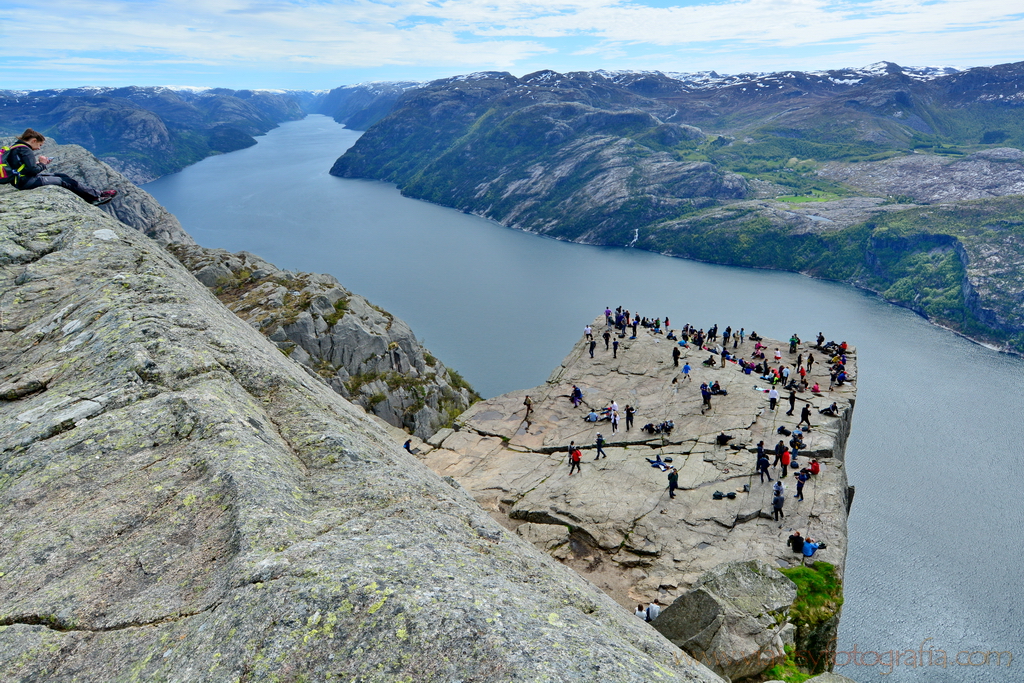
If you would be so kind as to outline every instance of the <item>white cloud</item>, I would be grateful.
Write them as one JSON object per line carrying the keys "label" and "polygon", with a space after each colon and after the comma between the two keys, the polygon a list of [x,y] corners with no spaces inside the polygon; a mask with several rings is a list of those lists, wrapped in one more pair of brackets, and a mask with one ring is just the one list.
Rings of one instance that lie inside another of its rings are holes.
{"label": "white cloud", "polygon": [[[620,59],[623,67],[678,68],[681,61],[723,71],[855,65],[886,59],[907,64],[938,63],[979,64],[1017,59],[1024,18],[1004,0],[869,1],[815,0],[731,0],[658,8],[627,0],[389,0],[267,0],[210,0],[182,5],[181,0],[47,0],[45,22],[40,24],[38,4],[24,0],[6,0],[0,14],[4,43],[33,46],[22,56],[7,51],[0,64],[25,70],[38,61],[71,71],[84,69],[88,59],[99,59],[98,68],[144,64],[307,71],[382,67],[391,65],[449,67],[453,72],[486,69],[536,68],[540,63],[558,69],[591,56],[597,69]],[[818,62],[796,64],[797,58]]]}

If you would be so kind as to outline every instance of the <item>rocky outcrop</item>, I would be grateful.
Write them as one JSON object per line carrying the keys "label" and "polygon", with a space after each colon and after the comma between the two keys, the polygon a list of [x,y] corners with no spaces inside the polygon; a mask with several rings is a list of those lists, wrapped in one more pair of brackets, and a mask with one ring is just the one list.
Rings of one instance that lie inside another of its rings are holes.
{"label": "rocky outcrop", "polygon": [[963,156],[946,156],[930,154],[912,154],[877,162],[843,163],[834,162],[825,165],[818,173],[821,177],[842,182],[875,196],[891,196],[926,204],[944,203],[1014,195],[1024,195],[1024,151],[1013,148],[994,148]]}
{"label": "rocky outcrop", "polygon": [[421,345],[405,322],[344,288],[333,276],[283,271],[247,252],[233,253],[191,245],[171,245],[170,251],[234,313],[264,334],[287,355],[304,366],[315,377],[327,382],[335,391],[393,425],[425,439],[449,424],[479,397],[457,372],[447,368]]}
{"label": "rocky outcrop", "polygon": [[[844,461],[856,390],[850,382],[829,392],[798,394],[794,416],[784,414],[788,403],[769,411],[765,382],[728,361],[722,369],[702,366],[710,352],[685,347],[680,363],[690,362],[693,380],[684,379],[670,357],[675,343],[641,329],[638,339],[622,339],[617,355],[600,347],[591,360],[585,339],[580,341],[544,385],[481,401],[457,419],[454,430],[443,430],[418,448],[418,457],[439,474],[455,478],[499,521],[574,569],[606,591],[626,609],[658,598],[667,605],[696,586],[701,576],[728,562],[762,561],[781,568],[799,565],[803,556],[793,554],[785,542],[794,529],[828,543],[815,557],[834,565],[841,581],[846,552],[846,522],[851,494]],[[807,432],[800,462],[821,461],[823,471],[806,484],[804,500],[794,500],[794,477],[785,478],[788,489],[782,523],[772,520],[772,483],[762,482],[755,472],[757,443],[763,440],[767,451],[786,438],[777,429],[794,429],[804,404],[811,408],[813,428]],[[585,422],[587,411],[607,406],[614,400],[623,411],[628,403],[638,410],[634,428],[612,433],[609,422]],[[767,340],[769,349],[781,347],[785,363],[793,366],[799,354],[816,356],[808,381],[829,385],[828,367],[820,351],[803,345],[791,355],[786,344]],[[679,469],[679,488],[674,499],[668,497],[666,473],[651,464],[659,456]],[[700,382],[719,381],[727,395],[713,397],[711,410],[701,411]],[[582,473],[569,477],[565,451],[572,440],[584,450]],[[649,434],[641,426],[674,420],[671,434]],[[584,403],[575,409],[568,398],[574,384],[583,391]],[[606,438],[605,458],[596,459],[596,434]],[[840,413],[832,418],[817,411],[836,401]],[[749,358],[754,344],[748,339],[734,353]],[[526,420],[524,402],[529,394],[534,412]],[[853,348],[847,356],[851,372],[857,365]],[[538,525],[552,525],[551,533],[540,533]],[[728,437],[726,446],[717,442],[720,435]],[[734,496],[716,499],[715,491]],[[593,324],[603,330],[603,317]]]}
{"label": "rocky outcrop", "polygon": [[505,681],[511,679],[578,681],[720,680],[596,589],[496,524],[459,487],[442,480],[395,445],[383,426],[283,357],[279,349],[223,307],[195,278],[155,243],[57,188],[5,195],[0,203],[0,646],[0,666],[9,680],[99,682],[326,680]]}
{"label": "rocky outcrop", "polygon": [[[95,157],[92,153],[77,145],[59,145],[48,139],[40,153],[54,159],[48,168],[51,173],[64,173],[95,189],[117,189],[118,195],[114,201],[100,209],[162,244],[178,243],[185,244],[194,244],[194,240],[184,230],[178,220],[149,194],[135,185],[126,177]],[[0,186],[0,192],[11,193],[17,191],[9,185]],[[9,137],[2,144],[8,144],[15,139]]]}
{"label": "rocky outcrop", "polygon": [[776,568],[760,560],[721,564],[698,579],[693,589],[678,597],[653,623],[654,627],[671,641],[719,674],[733,680],[755,675],[785,659],[785,645],[793,646],[795,629],[786,619],[797,594],[797,587]]}

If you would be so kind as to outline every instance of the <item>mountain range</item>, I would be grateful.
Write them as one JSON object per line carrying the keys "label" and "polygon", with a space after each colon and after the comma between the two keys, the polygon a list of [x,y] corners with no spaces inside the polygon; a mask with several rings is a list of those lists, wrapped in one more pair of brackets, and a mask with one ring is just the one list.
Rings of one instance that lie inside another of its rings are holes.
{"label": "mountain range", "polygon": [[1017,275],[1024,260],[1024,91],[1024,62],[977,68],[909,67],[883,62],[856,69],[737,74],[609,71],[561,73],[542,71],[519,77],[503,72],[474,73],[430,82],[383,82],[341,86],[329,91],[265,91],[161,87],[87,88],[25,92],[0,90],[0,133],[16,134],[29,125],[63,143],[79,143],[140,184],[207,157],[256,144],[253,136],[313,112],[366,132],[331,168],[334,175],[394,181],[403,193],[492,219],[511,227],[580,243],[627,246],[709,262],[795,271],[861,286],[975,339],[1012,351],[1024,351],[1024,278]]}
{"label": "mountain range", "polygon": [[504,72],[486,72],[440,80],[402,93],[389,115],[374,124],[331,170],[337,176],[381,179],[396,183],[403,193],[492,219],[511,227],[581,243],[628,246],[717,263],[789,270],[859,285],[974,338],[1011,350],[1024,350],[1023,284],[1017,274],[1024,259],[1022,217],[1024,63],[960,70],[940,67],[908,68],[886,62],[861,69],[721,76],[713,73],[683,75],[654,72],[537,72],[519,78]]}

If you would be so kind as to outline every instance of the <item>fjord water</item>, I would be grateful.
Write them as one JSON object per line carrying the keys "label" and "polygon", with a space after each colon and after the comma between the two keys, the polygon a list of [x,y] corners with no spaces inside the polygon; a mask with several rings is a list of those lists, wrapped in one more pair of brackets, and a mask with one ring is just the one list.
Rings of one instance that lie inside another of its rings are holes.
{"label": "fjord water", "polygon": [[[670,316],[673,328],[688,322],[705,328],[717,323],[785,340],[795,331],[808,341],[821,331],[830,339],[850,341],[858,350],[858,398],[846,457],[850,482],[858,487],[852,513],[837,672],[859,681],[1024,681],[1024,596],[1020,555],[1024,521],[1020,499],[1024,361],[981,347],[857,289],[792,274],[707,265],[624,248],[600,248],[561,242],[501,227],[486,220],[401,196],[391,184],[329,177],[328,168],[359,136],[325,117],[313,116],[277,127],[250,149],[212,158],[145,186],[203,246],[253,252],[282,268],[333,274],[347,287],[406,320],[434,354],[462,373],[485,397],[541,384],[581,335],[583,326],[607,306],[622,305],[650,317]],[[737,374],[731,381],[744,390],[749,382]],[[791,501],[787,511],[795,518],[799,506]]]}

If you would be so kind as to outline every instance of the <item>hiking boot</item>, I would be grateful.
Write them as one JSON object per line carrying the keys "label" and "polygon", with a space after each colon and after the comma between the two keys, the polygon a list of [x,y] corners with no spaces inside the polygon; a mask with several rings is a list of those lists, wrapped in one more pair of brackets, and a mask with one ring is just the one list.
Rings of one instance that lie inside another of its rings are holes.
{"label": "hiking boot", "polygon": [[113,196],[103,196],[93,201],[92,205],[96,206],[100,206],[109,203],[113,198]]}

